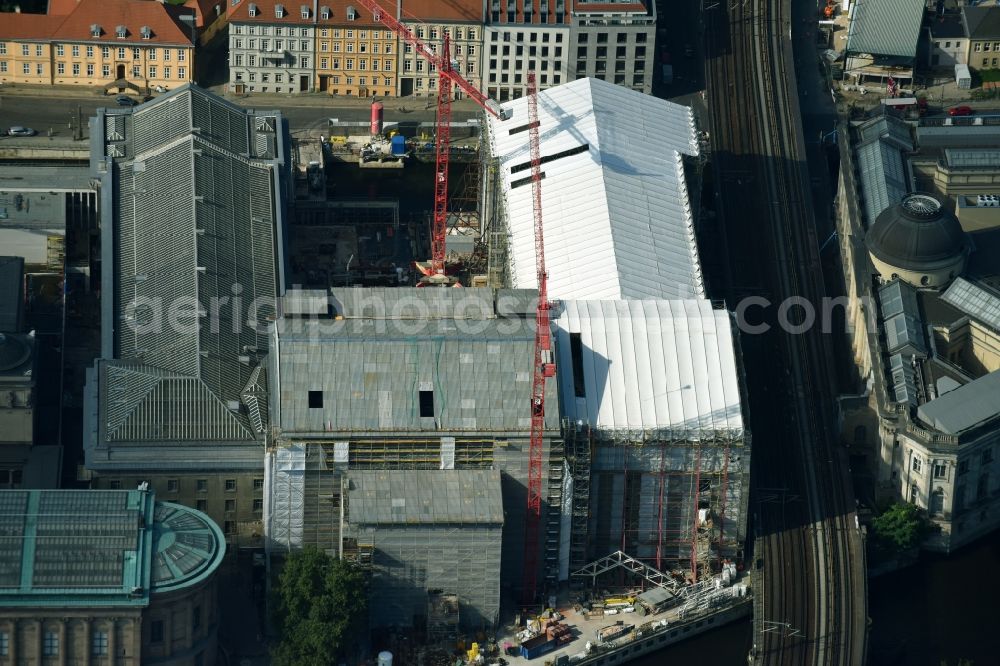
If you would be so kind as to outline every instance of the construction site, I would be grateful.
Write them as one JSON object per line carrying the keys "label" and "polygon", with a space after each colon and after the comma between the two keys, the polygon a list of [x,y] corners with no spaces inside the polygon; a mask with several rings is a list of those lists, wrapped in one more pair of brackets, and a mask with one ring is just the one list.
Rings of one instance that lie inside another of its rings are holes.
{"label": "construction site", "polygon": [[[587,633],[554,625],[551,614],[596,613],[617,593],[634,613],[641,594],[667,595],[650,620],[667,624],[739,606],[750,595],[742,581],[750,455],[739,341],[732,313],[707,299],[695,231],[697,193],[689,194],[684,171],[700,150],[690,109],[590,78],[537,92],[530,76],[527,97],[500,105],[482,96],[447,66],[447,42],[441,55],[427,54],[439,68],[441,85],[429,208],[401,224],[399,203],[384,197],[336,199],[337,184],[326,178],[326,195],[297,205],[296,220],[314,230],[291,244],[293,282],[309,288],[286,291],[271,336],[267,368],[270,422],[266,452],[264,526],[269,559],[311,545],[364,566],[371,573],[370,626],[390,628],[384,646],[399,654],[418,644],[466,641],[462,659],[473,663],[500,656],[532,658],[530,644],[553,649]],[[483,106],[474,160],[464,160],[456,187],[448,107],[452,83]],[[614,638],[628,642],[656,632],[648,621],[645,631],[624,630]],[[378,262],[371,274],[350,265],[359,253]],[[422,43],[387,16],[385,22],[420,51]],[[330,141],[321,146],[323,169],[336,149]],[[351,230],[323,238],[331,220]],[[579,661],[594,652],[589,645],[574,652]]]}

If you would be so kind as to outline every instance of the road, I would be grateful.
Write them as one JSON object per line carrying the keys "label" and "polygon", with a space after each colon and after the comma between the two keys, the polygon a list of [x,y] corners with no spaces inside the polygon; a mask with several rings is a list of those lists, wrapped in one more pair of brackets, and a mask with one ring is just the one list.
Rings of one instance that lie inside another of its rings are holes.
{"label": "road", "polygon": [[844,451],[835,441],[833,366],[830,337],[815,324],[796,331],[778,326],[777,305],[789,297],[801,297],[819,309],[824,292],[811,191],[792,54],[790,0],[727,0],[705,9],[708,102],[711,119],[712,160],[719,189],[717,207],[722,215],[730,254],[729,301],[732,308],[745,296],[764,296],[774,305],[756,310],[771,327],[767,333],[742,335],[749,394],[751,429],[754,435],[752,510],[756,536],[753,567],[756,585],[752,664],[863,664],[865,659],[867,610],[863,541],[855,526],[854,503]]}
{"label": "road", "polygon": [[[35,128],[43,139],[51,127],[53,136],[72,137],[73,132],[69,125],[75,118],[79,106],[86,137],[87,120],[94,115],[98,107],[114,105],[113,98],[102,99],[92,95],[75,97],[65,96],[32,96],[24,94],[10,94],[0,91],[0,128],[20,125]],[[301,132],[324,130],[329,118],[335,118],[343,122],[366,122],[370,117],[370,108],[365,101],[328,100],[311,95],[300,100],[294,98],[262,97],[235,98],[229,100],[245,107],[268,109],[280,109],[288,120],[293,136]],[[385,121],[433,122],[436,110],[422,99],[386,101]],[[478,108],[468,101],[458,101],[453,104],[452,122],[463,122],[477,115]]]}

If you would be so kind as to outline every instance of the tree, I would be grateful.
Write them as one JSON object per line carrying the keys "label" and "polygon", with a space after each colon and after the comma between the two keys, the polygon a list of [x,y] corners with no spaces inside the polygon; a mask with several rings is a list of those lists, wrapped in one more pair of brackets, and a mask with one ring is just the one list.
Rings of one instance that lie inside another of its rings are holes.
{"label": "tree", "polygon": [[873,521],[873,530],[877,543],[888,550],[905,551],[917,547],[927,533],[929,527],[927,519],[917,506],[906,503],[895,503]]}
{"label": "tree", "polygon": [[289,555],[280,574],[277,588],[273,596],[273,622],[280,635],[280,642],[272,651],[273,663],[277,666],[328,666],[354,649],[364,626],[367,613],[367,592],[365,575],[357,565],[331,557],[319,549],[312,547]]}

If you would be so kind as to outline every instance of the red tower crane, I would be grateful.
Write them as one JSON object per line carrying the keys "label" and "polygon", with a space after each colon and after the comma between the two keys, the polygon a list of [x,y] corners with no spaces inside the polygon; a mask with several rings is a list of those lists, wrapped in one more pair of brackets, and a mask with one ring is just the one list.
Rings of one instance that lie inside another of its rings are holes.
{"label": "red tower crane", "polygon": [[539,139],[539,123],[537,107],[537,90],[534,71],[529,71],[527,78],[527,91],[529,114],[529,133],[536,269],[538,288],[534,350],[534,366],[531,401],[531,427],[529,451],[528,485],[523,582],[524,603],[533,603],[536,595],[541,507],[543,442],[545,421],[545,379],[555,375],[555,367],[552,361],[552,349],[550,323],[550,305],[547,295],[547,273],[545,265],[541,192],[541,161]]}
{"label": "red tower crane", "polygon": [[440,55],[436,53],[407,27],[388,12],[374,0],[357,0],[360,4],[373,14],[375,20],[388,27],[413,47],[414,51],[431,63],[432,71],[435,67],[439,74],[437,104],[435,154],[434,206],[431,239],[431,260],[428,267],[416,266],[425,276],[423,283],[445,285],[451,282],[445,274],[445,249],[447,225],[448,185],[448,170],[450,150],[451,95],[453,83],[489,113],[502,120],[509,119],[509,111],[504,110],[496,101],[490,99],[471,84],[454,69],[450,55],[450,40],[445,34]]}

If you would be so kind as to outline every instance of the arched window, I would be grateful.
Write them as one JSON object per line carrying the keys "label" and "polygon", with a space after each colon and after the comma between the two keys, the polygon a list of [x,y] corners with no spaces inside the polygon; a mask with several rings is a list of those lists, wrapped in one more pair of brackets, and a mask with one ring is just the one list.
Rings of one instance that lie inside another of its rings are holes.
{"label": "arched window", "polygon": [[922,275],[920,281],[921,285],[925,286],[929,284],[929,276],[925,275],[923,277]]}
{"label": "arched window", "polygon": [[866,440],[866,427],[863,425],[857,425],[854,430],[854,445],[861,445],[865,444]]}

